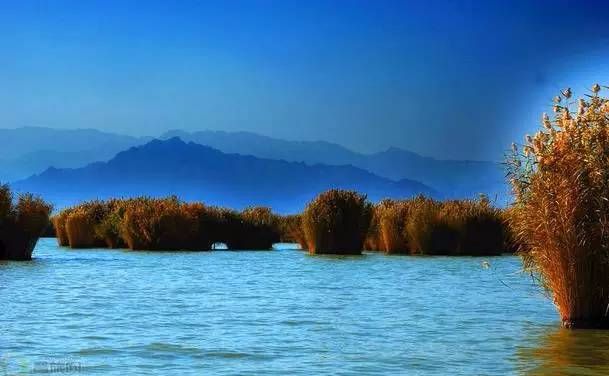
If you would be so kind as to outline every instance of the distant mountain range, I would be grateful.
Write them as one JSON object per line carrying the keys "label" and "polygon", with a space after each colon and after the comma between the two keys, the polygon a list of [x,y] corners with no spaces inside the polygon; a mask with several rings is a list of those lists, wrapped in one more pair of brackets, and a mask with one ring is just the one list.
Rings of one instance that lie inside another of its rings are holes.
{"label": "distant mountain range", "polygon": [[[247,132],[233,132],[209,131],[189,132],[174,130],[161,135],[159,139],[169,139],[177,137],[185,141],[209,146],[225,153],[247,155],[265,159],[293,162],[302,162],[310,166],[321,164],[335,166],[352,165],[384,178],[396,181],[403,179],[420,182],[447,197],[474,197],[480,193],[485,193],[501,202],[506,200],[507,192],[502,166],[497,162],[481,161],[442,160],[421,156],[410,151],[394,148],[371,154],[358,153],[337,144],[320,141],[289,141]],[[44,171],[49,167],[62,168],[79,168],[94,162],[108,161],[118,153],[131,147],[142,145],[152,140],[152,137],[133,137],[90,129],[63,130],[35,127],[0,129],[0,139],[4,141],[0,152],[0,181],[16,181]]]}
{"label": "distant mountain range", "polygon": [[132,146],[142,144],[154,139],[150,137],[134,137],[105,132],[93,129],[56,129],[40,127],[24,127],[13,129],[0,129],[0,181],[6,182],[24,178],[33,174],[42,172],[50,167],[81,167],[93,162],[108,160],[118,153]]}
{"label": "distant mountain range", "polygon": [[390,148],[385,151],[372,154],[357,153],[337,144],[320,141],[288,141],[246,132],[199,131],[191,133],[174,129],[160,136],[164,139],[174,137],[212,147],[227,153],[237,153],[271,159],[302,162],[309,164],[350,165],[364,169],[380,176],[395,180],[407,178],[421,182],[441,192],[447,197],[473,197],[481,193],[493,196],[505,196],[506,192],[503,168],[499,163],[486,161],[442,160],[421,156],[415,153],[397,148]]}
{"label": "distant mountain range", "polygon": [[186,200],[201,200],[210,204],[241,208],[251,205],[268,205],[280,212],[288,213],[301,210],[306,203],[318,193],[329,188],[354,189],[369,195],[369,199],[376,200],[386,197],[405,198],[420,193],[434,196],[439,194],[426,185],[407,179],[396,181],[380,177],[362,169],[351,166],[308,165],[304,163],[275,160],[227,153],[191,142],[187,143],[176,137],[165,140],[155,140],[119,153],[107,162],[99,162],[75,169],[61,169],[51,168],[42,173],[14,183],[16,191],[27,191],[39,194],[61,207],[87,199],[144,195],[161,196],[175,194]]}

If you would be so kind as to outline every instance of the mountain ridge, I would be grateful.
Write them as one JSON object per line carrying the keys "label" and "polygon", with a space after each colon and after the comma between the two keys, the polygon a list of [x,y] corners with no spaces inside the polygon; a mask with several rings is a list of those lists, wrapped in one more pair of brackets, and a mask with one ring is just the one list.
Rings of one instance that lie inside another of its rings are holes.
{"label": "mountain ridge", "polygon": [[[324,141],[290,141],[250,132],[204,131],[189,132],[182,130],[171,130],[162,134],[159,138],[165,139],[177,136],[184,140],[212,147],[226,153],[255,156],[259,158],[300,162],[313,166],[319,164],[340,166],[351,165],[368,171],[378,176],[397,181],[405,178],[423,183],[450,198],[461,198],[474,197],[481,193],[500,198],[502,202],[509,194],[505,185],[503,169],[499,163],[490,161],[437,159],[393,146],[378,152],[366,154],[357,152],[335,143]],[[88,129],[69,130],[38,127],[29,127],[10,130],[5,129],[0,132],[14,132],[22,134],[11,142],[12,152],[18,151],[22,154],[12,159],[3,158],[0,152],[0,178],[4,181],[15,181],[43,171],[50,166],[61,168],[76,168],[98,161],[107,161],[123,150],[149,142],[153,137],[135,137]]]}
{"label": "mountain ridge", "polygon": [[396,147],[390,147],[383,151],[367,154],[355,152],[343,146],[323,141],[288,141],[249,132],[204,131],[188,132],[181,130],[174,130],[165,133],[159,137],[178,136],[184,140],[210,146],[225,152],[236,152],[247,155],[253,155],[264,158],[303,162],[311,165],[317,163],[333,165],[350,165],[364,169],[382,177],[397,180],[406,178],[419,181],[443,193],[448,197],[459,198],[476,196],[481,193],[506,197],[503,169],[499,163],[490,161],[437,159]]}
{"label": "mountain ridge", "polygon": [[332,188],[354,189],[367,194],[374,201],[385,197],[406,198],[420,193],[439,197],[439,192],[416,181],[408,180],[397,182],[377,176],[367,171],[351,166],[307,165],[303,163],[273,160],[235,154],[224,153],[216,149],[191,142],[187,143],[176,137],[166,140],[153,140],[143,145],[132,147],[118,154],[107,162],[96,162],[80,168],[64,169],[50,168],[41,173],[14,183],[16,191],[29,191],[43,196],[60,207],[70,205],[79,201],[99,198],[128,197],[143,195],[156,196],[177,195],[186,200],[200,200],[209,204],[225,206],[241,209],[250,205],[261,205],[270,206],[281,212],[297,212],[303,209],[304,204],[320,192]]}

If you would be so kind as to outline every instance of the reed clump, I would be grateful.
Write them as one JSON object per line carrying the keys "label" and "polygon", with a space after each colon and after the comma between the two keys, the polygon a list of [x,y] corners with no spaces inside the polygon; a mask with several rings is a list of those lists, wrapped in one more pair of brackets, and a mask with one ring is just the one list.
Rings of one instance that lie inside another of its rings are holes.
{"label": "reed clump", "polygon": [[121,235],[121,226],[127,206],[130,200],[121,200],[113,199],[104,203],[106,207],[104,214],[97,222],[94,227],[94,236],[105,243],[106,247],[111,248],[123,248],[127,246]]}
{"label": "reed clump", "polygon": [[162,250],[191,249],[193,245],[192,241],[195,230],[195,223],[189,212],[183,209],[184,204],[175,197],[165,198],[166,199],[142,198],[127,202],[120,228],[121,237],[131,250]]}
{"label": "reed clump", "polygon": [[296,243],[300,245],[301,249],[307,249],[306,239],[302,225],[302,215],[298,214],[294,215],[290,215],[279,217],[279,223],[280,241],[288,243]]}
{"label": "reed clump", "polygon": [[313,254],[361,254],[372,216],[372,204],[368,201],[366,196],[353,191],[332,189],[321,194],[308,204],[303,213],[302,224],[309,252]]}
{"label": "reed clump", "polygon": [[540,130],[533,136],[527,136],[522,146],[513,145],[512,151],[508,156],[509,175],[515,202],[510,210],[510,224],[521,247],[520,253],[526,269],[539,277],[541,283],[552,297],[565,327],[598,327],[609,328],[609,316],[607,312],[609,299],[609,100],[600,96],[601,85],[595,84],[590,94],[572,103],[571,90],[565,90],[554,100],[554,116],[543,115]]}
{"label": "reed clump", "polygon": [[69,246],[69,242],[65,225],[66,220],[69,215],[73,210],[72,208],[66,208],[51,218],[51,223],[53,224],[57,240],[59,246],[65,247]]}
{"label": "reed clump", "polygon": [[404,200],[400,201],[384,200],[381,204],[377,206],[375,212],[378,212],[378,232],[380,236],[378,242],[382,251],[388,254],[406,254],[410,253],[408,238],[404,230],[407,222],[410,216],[411,201]]}
{"label": "reed clump", "polygon": [[485,256],[502,254],[507,248],[506,241],[508,234],[503,211],[492,206],[487,197],[482,196],[477,200],[460,200],[440,201],[421,196],[406,200],[381,200],[374,208],[374,214],[366,241],[369,248],[391,254],[455,255]]}
{"label": "reed clump", "polygon": [[260,250],[271,249],[274,243],[281,241],[296,242],[313,254],[360,254],[363,249],[379,251],[390,254],[467,255],[495,255],[505,250],[505,233],[504,214],[485,198],[478,200],[456,200],[443,202],[420,196],[407,200],[383,200],[374,206],[362,195],[353,191],[331,190],[321,194],[308,204],[303,213],[289,216],[279,216],[266,207],[250,207],[242,211],[210,206],[198,202],[184,203],[176,197],[162,198],[143,197],[123,200],[91,201],[64,210],[52,218],[59,244],[76,248],[102,247],[115,248],[126,247],[136,250],[210,250],[215,243],[223,243],[232,250]]}
{"label": "reed clump", "polygon": [[245,209],[237,215],[230,235],[225,242],[229,249],[254,250],[268,250],[272,248],[273,244],[280,241],[279,219],[268,207],[251,207]]}
{"label": "reed clump", "polygon": [[456,234],[456,240],[457,244],[453,254],[460,255],[483,256],[498,255],[502,253],[507,249],[506,243],[507,235],[506,225],[501,210],[492,206],[489,200],[486,196],[482,195],[478,200],[453,200],[442,203],[442,208],[440,212],[440,216]]}
{"label": "reed clump", "polygon": [[30,194],[20,194],[15,202],[11,189],[6,185],[0,185],[0,259],[17,260],[30,260],[32,255],[33,250],[39,238],[49,223],[49,215],[52,209],[50,205],[41,199]]}
{"label": "reed clump", "polygon": [[183,205],[182,209],[185,213],[186,217],[193,221],[193,226],[188,248],[192,250],[211,250],[214,243],[223,242],[225,229],[223,228],[222,221],[223,216],[221,212],[223,209],[207,206],[201,203],[189,203]]}
{"label": "reed clump", "polygon": [[404,229],[410,248],[411,253],[415,254],[434,255],[455,255],[458,247],[458,234],[453,224],[448,221],[450,213],[449,209],[444,209],[442,202],[421,196],[416,198],[411,202],[410,215],[407,221]]}
{"label": "reed clump", "polygon": [[385,247],[383,241],[382,235],[380,229],[380,218],[382,213],[395,203],[395,200],[387,199],[383,199],[374,205],[371,218],[370,223],[366,237],[364,243],[364,250],[369,251],[384,251]]}
{"label": "reed clump", "polygon": [[104,239],[97,234],[96,230],[99,225],[107,216],[109,211],[109,207],[107,203],[98,200],[85,203],[70,211],[65,220],[65,231],[70,248],[90,248],[103,247],[105,243]]}
{"label": "reed clump", "polygon": [[102,247],[115,248],[127,247],[134,250],[211,250],[213,243],[226,243],[230,249],[256,250],[261,249],[271,249],[273,244],[280,240],[279,217],[268,208],[252,207],[240,212],[224,208],[212,207],[199,203],[186,203],[173,196],[166,198],[155,198],[143,197],[123,200],[91,201],[63,210],[52,219],[59,245],[74,248]]}

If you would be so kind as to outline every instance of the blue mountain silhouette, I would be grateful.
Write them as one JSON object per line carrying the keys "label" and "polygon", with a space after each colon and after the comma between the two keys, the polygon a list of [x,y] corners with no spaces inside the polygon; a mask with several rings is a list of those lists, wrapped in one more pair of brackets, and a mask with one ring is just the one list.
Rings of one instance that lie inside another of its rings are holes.
{"label": "blue mountain silhouette", "polygon": [[88,199],[144,195],[161,196],[175,194],[186,200],[200,200],[210,204],[241,208],[251,205],[268,205],[280,212],[295,212],[301,210],[306,202],[322,191],[332,188],[354,189],[367,194],[374,201],[385,197],[404,198],[418,194],[439,195],[436,191],[421,183],[406,179],[395,181],[378,176],[362,169],[351,166],[308,165],[304,163],[259,158],[245,155],[224,153],[218,150],[191,142],[187,143],[176,137],[165,140],[155,140],[119,153],[109,161],[93,163],[82,168],[68,169],[50,168],[42,173],[14,183],[16,191],[29,191],[43,196],[60,207]]}

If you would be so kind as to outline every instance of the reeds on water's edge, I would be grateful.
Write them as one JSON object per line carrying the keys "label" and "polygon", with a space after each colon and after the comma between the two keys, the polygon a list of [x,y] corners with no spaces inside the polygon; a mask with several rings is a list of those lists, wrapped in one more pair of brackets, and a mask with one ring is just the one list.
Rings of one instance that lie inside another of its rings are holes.
{"label": "reeds on water's edge", "polygon": [[52,207],[41,199],[30,194],[21,194],[15,199],[8,185],[0,185],[0,259],[5,260],[31,260],[32,252],[38,240],[49,224],[49,217]]}
{"label": "reeds on water's edge", "polygon": [[268,208],[260,207],[248,208],[240,212],[228,209],[208,206],[201,203],[186,203],[174,196],[166,198],[154,198],[144,197],[120,200],[98,201],[85,202],[77,206],[65,209],[52,219],[60,246],[68,246],[72,248],[106,247],[111,248],[127,247],[134,250],[211,250],[213,243],[225,243],[229,249],[255,250],[270,249],[281,237],[281,218]]}
{"label": "reeds on water's edge", "polygon": [[524,144],[520,146],[514,144],[507,160],[510,181],[513,189],[514,204],[509,210],[509,221],[517,241],[521,244],[520,251],[526,268],[538,277],[553,299],[565,327],[609,327],[608,309],[609,305],[609,100],[600,96],[601,85],[595,84],[586,98],[573,101],[571,90],[567,89],[554,99],[554,116],[543,115],[540,130],[533,136],[526,136]]}
{"label": "reeds on water's edge", "polygon": [[368,249],[380,251],[390,254],[455,255],[486,256],[509,252],[509,235],[502,210],[492,206],[487,197],[483,196],[476,200],[460,200],[440,201],[422,196],[407,200],[384,200],[375,205],[372,223],[367,235],[366,245]]}
{"label": "reeds on water's edge", "polygon": [[289,215],[281,217],[279,222],[280,230],[280,242],[288,242],[295,243],[299,244],[302,249],[307,249],[307,244],[304,231],[302,225],[302,214],[296,214],[294,215]]}
{"label": "reeds on water's edge", "polygon": [[180,201],[177,197],[159,198],[144,197],[120,200],[92,201],[65,209],[52,218],[59,245],[75,248],[102,247],[141,250],[210,250],[215,243],[225,243],[230,250],[260,250],[271,249],[273,244],[281,241],[298,243],[312,254],[360,254],[363,249],[393,254],[462,255],[495,255],[511,249],[507,244],[508,235],[502,210],[493,207],[487,199],[439,201],[421,196],[406,200],[384,200],[373,206],[365,196],[354,191],[330,190],[322,193],[309,203],[302,214],[279,216],[266,207],[250,207],[242,211],[210,206],[198,202],[188,203]]}
{"label": "reeds on water's edge", "polygon": [[372,204],[368,202],[366,196],[353,191],[332,189],[321,194],[307,205],[302,216],[302,225],[308,249],[311,254],[361,254],[372,216]]}

